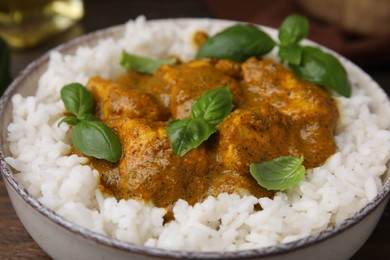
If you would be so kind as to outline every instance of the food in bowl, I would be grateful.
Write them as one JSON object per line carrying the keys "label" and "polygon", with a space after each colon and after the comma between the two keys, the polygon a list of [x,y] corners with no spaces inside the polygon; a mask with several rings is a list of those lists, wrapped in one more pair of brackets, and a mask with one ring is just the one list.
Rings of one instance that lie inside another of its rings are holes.
{"label": "food in bowl", "polygon": [[[338,116],[335,102],[326,91],[316,85],[297,80],[291,72],[271,60],[262,61],[255,58],[251,58],[242,63],[236,61],[203,59],[174,65],[161,65],[153,76],[131,70],[117,79],[111,80],[94,77],[89,80],[86,86],[91,92],[96,102],[96,117],[104,122],[118,134],[124,153],[117,164],[104,160],[91,159],[91,166],[100,172],[100,183],[104,190],[119,199],[141,199],[152,202],[155,206],[169,208],[178,200],[183,199],[193,205],[204,200],[210,195],[215,197],[224,192],[231,193],[245,191],[257,197],[272,197],[273,193],[258,184],[250,174],[250,163],[268,161],[278,157],[290,155],[297,157],[304,156],[303,165],[309,168],[320,166],[335,150],[335,142],[333,136]],[[176,155],[170,144],[171,120],[187,119],[196,100],[205,92],[223,96],[224,101],[230,98],[220,86],[225,86],[227,92],[231,92],[233,109],[216,127],[218,131],[200,146],[182,155]],[[237,68],[235,78],[228,75],[233,67]]]}
{"label": "food in bowl", "polygon": [[[101,174],[95,169],[99,166],[91,167],[87,158],[71,152],[71,127],[66,124],[57,125],[63,119],[64,105],[60,99],[60,91],[62,86],[75,81],[87,85],[91,77],[98,76],[112,80],[125,72],[119,65],[123,48],[128,52],[155,58],[164,58],[171,54],[186,62],[194,58],[197,48],[192,42],[193,33],[200,30],[213,35],[225,28],[226,24],[211,23],[206,20],[196,23],[178,24],[174,22],[161,25],[148,23],[141,18],[127,24],[126,34],[119,40],[107,39],[92,47],[81,47],[72,55],[63,55],[53,51],[48,69],[42,76],[35,96],[25,97],[18,95],[13,96],[14,109],[13,121],[8,128],[10,147],[13,156],[7,158],[8,163],[18,171],[17,177],[30,193],[46,206],[71,221],[90,229],[128,242],[171,249],[198,251],[236,250],[262,247],[287,242],[318,232],[338,223],[356,212],[378,193],[382,185],[380,176],[385,172],[390,153],[387,148],[390,141],[389,123],[379,117],[380,111],[375,110],[374,101],[369,90],[352,79],[353,90],[350,99],[336,94],[330,100],[334,99],[340,115],[335,126],[335,151],[324,163],[306,171],[305,178],[294,187],[283,192],[279,191],[272,196],[259,198],[245,193],[224,193],[208,197],[193,205],[180,198],[172,207],[173,218],[169,221],[163,221],[168,209],[153,206],[150,200],[117,199],[99,189]],[[274,69],[285,70],[279,65],[273,65]],[[268,57],[276,58],[275,52]]]}

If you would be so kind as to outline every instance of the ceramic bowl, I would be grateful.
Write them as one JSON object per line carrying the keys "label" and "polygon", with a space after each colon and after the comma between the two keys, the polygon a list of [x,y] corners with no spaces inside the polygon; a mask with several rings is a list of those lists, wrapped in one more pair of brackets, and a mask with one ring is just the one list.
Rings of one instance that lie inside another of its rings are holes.
{"label": "ceramic bowl", "polygon": [[[384,184],[378,195],[359,211],[349,218],[336,225],[321,232],[289,243],[269,247],[231,252],[184,252],[167,250],[126,243],[88,230],[68,221],[44,206],[34,198],[30,196],[16,178],[14,170],[5,162],[4,158],[10,155],[9,146],[7,142],[7,127],[11,120],[12,110],[11,97],[16,93],[20,93],[24,96],[34,94],[39,77],[46,69],[50,55],[46,54],[28,66],[14,81],[2,97],[0,103],[1,138],[0,165],[7,191],[18,216],[27,230],[33,238],[53,259],[163,259],[172,258],[181,259],[186,258],[209,259],[269,258],[276,259],[346,259],[352,256],[365,242],[375,227],[389,199],[390,189],[389,170],[385,174],[382,180]],[[100,39],[108,37],[120,37],[124,31],[124,26],[117,26],[83,36],[56,48],[58,52],[70,54],[81,44],[93,45]],[[341,60],[351,77],[354,77],[364,84],[369,85],[372,90],[372,95],[380,99],[386,99],[384,92],[371,78],[355,65],[341,57]],[[182,22],[191,21],[198,21],[193,19],[182,19]],[[232,22],[219,20],[215,22],[226,23]],[[153,22],[165,22],[163,20]]]}

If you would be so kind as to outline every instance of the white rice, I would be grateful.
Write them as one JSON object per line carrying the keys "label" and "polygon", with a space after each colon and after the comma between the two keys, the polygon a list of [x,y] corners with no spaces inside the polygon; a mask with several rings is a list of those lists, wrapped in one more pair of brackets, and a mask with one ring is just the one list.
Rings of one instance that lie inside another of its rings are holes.
{"label": "white rice", "polygon": [[[87,159],[74,155],[66,156],[70,148],[69,129],[68,124],[57,125],[64,109],[59,97],[61,86],[71,82],[86,83],[91,76],[114,77],[124,72],[118,63],[123,49],[136,54],[154,57],[164,57],[168,54],[175,54],[189,61],[196,51],[190,40],[194,31],[200,29],[214,34],[229,24],[205,19],[197,22],[182,22],[148,23],[141,17],[126,24],[126,34],[122,40],[105,39],[94,47],[80,47],[74,55],[63,55],[57,52],[51,52],[49,68],[42,76],[35,96],[25,97],[18,95],[13,96],[13,121],[8,127],[8,139],[12,156],[5,159],[18,172],[17,177],[30,194],[46,206],[65,218],[91,230],[129,242],[171,249],[199,251],[234,250],[263,247],[294,240],[325,229],[349,217],[377,195],[382,186],[381,176],[386,170],[386,163],[390,158],[390,123],[383,115],[390,115],[390,106],[383,92],[369,88],[372,83],[368,77],[359,76],[359,69],[347,63],[347,70],[354,86],[352,98],[337,97],[341,118],[338,125],[336,139],[338,150],[323,166],[307,171],[306,178],[294,189],[284,192],[278,192],[273,199],[248,196],[221,194],[216,198],[211,196],[203,202],[190,207],[184,200],[179,200],[173,209],[175,220],[163,225],[163,217],[166,211],[135,200],[116,200],[101,193],[97,187],[98,173],[85,164]],[[264,210],[258,211],[253,208],[258,203]]]}

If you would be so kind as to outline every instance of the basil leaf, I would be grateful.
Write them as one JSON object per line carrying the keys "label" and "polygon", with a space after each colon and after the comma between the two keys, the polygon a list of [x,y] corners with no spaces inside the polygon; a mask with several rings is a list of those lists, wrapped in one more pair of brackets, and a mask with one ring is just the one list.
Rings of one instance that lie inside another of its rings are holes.
{"label": "basil leaf", "polygon": [[324,52],[320,49],[316,47],[306,46],[303,47],[302,60],[300,65],[290,64],[288,65],[294,73],[299,77],[313,83],[335,91],[341,95],[348,97],[351,95],[351,86],[344,68],[338,60],[330,54]]}
{"label": "basil leaf", "polygon": [[198,99],[194,104],[191,111],[191,118],[202,118],[206,120],[210,125],[215,126],[221,122],[231,111],[233,107],[233,102],[232,95],[227,85],[219,88],[213,89],[207,92]]}
{"label": "basil leaf", "polygon": [[116,162],[122,157],[122,149],[120,141],[117,135],[106,125],[103,122],[97,121],[93,114],[93,99],[91,94],[85,87],[78,83],[73,83],[65,86],[61,89],[61,98],[64,103],[66,109],[76,116],[66,116],[58,123],[58,127],[64,122],[75,126],[72,135],[72,142],[74,147],[80,152],[88,156],[91,156],[100,159],[104,159],[111,162]]}
{"label": "basil leaf", "polygon": [[91,114],[93,110],[93,99],[91,93],[82,85],[78,83],[72,83],[64,86],[61,90],[61,98],[67,111],[79,117],[86,114]]}
{"label": "basil leaf", "polygon": [[167,126],[167,133],[170,140],[171,146],[174,153],[180,156],[184,155],[190,150],[198,147],[201,143],[209,138],[209,137],[217,130],[205,120],[201,118],[193,119],[174,120],[170,122]]}
{"label": "basil leaf", "polygon": [[283,45],[279,46],[279,50],[278,55],[281,60],[286,61],[292,64],[298,65],[301,63],[301,59],[303,51],[303,48],[297,44],[292,44],[288,45]]}
{"label": "basil leaf", "polygon": [[124,51],[122,53],[122,58],[120,64],[125,68],[130,68],[135,71],[138,72],[148,74],[154,74],[159,67],[164,64],[168,64],[171,65],[175,64],[176,60],[174,59],[164,59],[162,60],[152,59],[127,53],[128,52]]}
{"label": "basil leaf", "polygon": [[307,18],[300,15],[295,14],[289,16],[284,20],[279,28],[279,39],[281,43],[281,45],[285,45],[296,44],[307,36],[309,29],[309,24]]}
{"label": "basil leaf", "polygon": [[259,163],[254,163],[250,165],[250,171],[251,175],[255,178],[259,185],[269,190],[281,190],[281,191],[292,188],[304,178],[305,168],[302,164],[303,160],[303,155],[300,159],[292,156],[282,156],[272,160]]}
{"label": "basil leaf", "polygon": [[117,162],[121,158],[122,154],[122,150],[120,141],[116,134],[106,125],[102,122],[98,121],[82,121],[77,124],[74,129],[72,135],[72,140],[73,144],[78,151],[86,155],[94,157],[100,159],[104,159],[110,162]]}
{"label": "basil leaf", "polygon": [[243,61],[252,56],[260,57],[272,50],[276,43],[264,32],[255,26],[251,25],[237,24],[239,25],[234,25],[211,37],[204,42],[199,49],[196,55],[197,59],[205,57],[224,59],[229,59],[239,61]]}
{"label": "basil leaf", "polygon": [[192,107],[191,112],[191,119],[174,120],[169,123],[166,128],[168,137],[173,151],[176,155],[182,156],[192,149],[197,147],[211,136],[216,131],[215,126],[221,122],[230,112],[233,106],[232,101],[232,96],[228,87],[224,86],[211,90],[199,97]]}
{"label": "basil leaf", "polygon": [[92,114],[83,114],[77,118],[81,121],[97,121],[96,117]]}
{"label": "basil leaf", "polygon": [[78,120],[77,117],[73,116],[65,116],[58,124],[59,127],[62,123],[66,123],[71,125],[75,125],[80,122],[79,118]]}
{"label": "basil leaf", "polygon": [[0,97],[5,90],[6,90],[7,86],[11,83],[10,66],[10,51],[8,46],[4,40],[0,38],[0,88]]}

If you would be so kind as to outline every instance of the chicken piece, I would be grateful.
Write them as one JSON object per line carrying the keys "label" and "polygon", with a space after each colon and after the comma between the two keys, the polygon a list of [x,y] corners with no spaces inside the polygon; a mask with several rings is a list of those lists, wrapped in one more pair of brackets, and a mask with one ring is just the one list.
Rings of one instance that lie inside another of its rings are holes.
{"label": "chicken piece", "polygon": [[320,165],[331,155],[335,152],[336,146],[333,136],[338,118],[338,111],[335,102],[325,90],[313,84],[303,81],[297,79],[294,74],[271,60],[262,61],[255,58],[251,58],[242,64],[243,77],[242,89],[244,93],[244,103],[240,104],[240,107],[251,107],[261,103],[267,102],[275,107],[283,114],[289,117],[293,123],[295,131],[299,133],[299,150],[303,152],[305,156],[305,163],[307,167],[315,167]]}
{"label": "chicken piece", "polygon": [[212,177],[210,183],[209,188],[205,194],[205,198],[210,195],[216,197],[221,193],[230,193],[228,194],[237,193],[243,195],[251,195],[255,196],[259,198],[266,197],[273,198],[274,192],[266,189],[260,186],[257,182],[249,173],[249,171],[245,173],[241,173],[237,171],[231,170],[225,170],[220,172]]}
{"label": "chicken piece", "polygon": [[203,31],[197,31],[194,33],[193,40],[194,44],[199,48],[205,41],[209,39],[209,38],[208,34]]}
{"label": "chicken piece", "polygon": [[154,97],[147,93],[135,89],[131,89],[112,81],[96,77],[92,77],[86,86],[91,92],[96,102],[96,114],[98,118],[103,120],[113,118],[127,117],[130,118],[144,118],[153,121],[157,121],[166,119],[160,111],[159,107]]}
{"label": "chicken piece", "polygon": [[266,103],[250,109],[237,109],[233,112],[217,127],[220,134],[219,141],[219,150],[221,161],[225,169],[236,171],[243,174],[249,174],[249,165],[253,163],[265,161],[284,155],[291,155],[300,156],[296,148],[295,139],[295,133],[290,132],[290,123],[287,118],[271,105]]}
{"label": "chicken piece", "polygon": [[160,111],[164,120],[168,120],[170,116],[170,110],[169,106],[170,96],[170,86],[165,83],[162,79],[162,73],[159,69],[154,75],[143,74],[130,70],[125,74],[121,75],[115,79],[115,83],[116,82],[125,86],[132,89],[136,89],[140,91],[145,92],[153,96],[157,102]]}
{"label": "chicken piece", "polygon": [[[169,207],[180,198],[191,200],[193,196],[194,185],[207,171],[207,163],[206,152],[203,146],[192,150],[182,157],[175,155],[172,150],[166,133],[165,122],[152,122],[141,119],[120,119],[118,120],[110,120],[106,123],[119,135],[123,149],[123,156],[118,165],[120,178],[117,189],[113,189],[115,197],[126,199],[131,198],[138,199],[151,200],[156,206],[165,207]],[[194,192],[201,192],[199,186]]]}
{"label": "chicken piece", "polygon": [[313,84],[303,81],[298,80],[293,73],[271,60],[258,60],[255,58],[251,58],[242,64],[243,76],[243,90],[245,94],[245,106],[249,106],[260,103],[264,100],[278,108],[281,113],[288,115],[295,121],[299,121],[303,118],[309,118],[314,117],[319,113],[327,116],[327,123],[334,127],[338,117],[338,112],[333,100],[327,92],[321,88]]}
{"label": "chicken piece", "polygon": [[236,79],[238,79],[242,78],[242,72],[241,63],[236,61],[230,60],[220,59],[219,61],[218,59],[214,65],[215,67],[216,68],[221,71],[227,75]]}
{"label": "chicken piece", "polygon": [[180,118],[180,119],[189,117],[192,106],[196,99],[202,95],[208,90],[223,86],[228,86],[233,95],[233,102],[236,103],[240,102],[242,96],[240,87],[236,80],[226,75],[222,72],[214,67],[206,61],[202,60],[196,61],[176,66],[161,66],[156,76],[157,77],[161,76],[167,85],[170,86],[171,91],[170,98],[170,107],[173,118]]}

